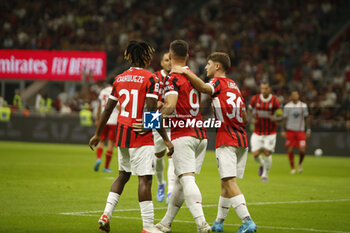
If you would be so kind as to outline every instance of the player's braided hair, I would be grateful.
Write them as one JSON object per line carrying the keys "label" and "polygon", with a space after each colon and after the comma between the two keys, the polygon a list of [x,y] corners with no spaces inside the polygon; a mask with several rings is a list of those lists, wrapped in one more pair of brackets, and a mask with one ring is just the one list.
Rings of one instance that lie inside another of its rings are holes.
{"label": "player's braided hair", "polygon": [[141,42],[133,40],[134,41],[130,41],[124,53],[124,59],[130,62],[132,66],[141,67],[143,68],[149,65],[152,59],[155,49],[150,45],[146,42]]}

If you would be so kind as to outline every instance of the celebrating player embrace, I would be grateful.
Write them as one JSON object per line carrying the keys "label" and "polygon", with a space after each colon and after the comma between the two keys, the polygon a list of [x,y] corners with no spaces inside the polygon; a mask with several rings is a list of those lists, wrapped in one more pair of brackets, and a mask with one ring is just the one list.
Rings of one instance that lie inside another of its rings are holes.
{"label": "celebrating player embrace", "polygon": [[[90,140],[90,147],[96,146],[100,139],[101,132],[118,101],[121,107],[120,113],[118,117],[116,141],[118,148],[119,177],[113,183],[107,199],[105,210],[98,222],[101,230],[109,232],[112,213],[116,206],[123,191],[124,187],[129,180],[131,174],[138,176],[139,184],[138,198],[143,224],[143,233],[155,233],[160,232],[153,226],[154,212],[151,193],[152,177],[154,173],[154,159],[153,140],[151,132],[141,135],[133,130],[132,125],[138,121],[136,119],[142,118],[143,111],[157,111],[158,90],[159,86],[158,81],[154,74],[144,69],[150,64],[154,50],[151,46],[144,42],[131,41],[124,53],[125,59],[131,63],[132,67],[116,77],[114,82],[112,91],[98,125],[95,134]],[[173,152],[173,146],[163,128],[157,130],[164,140],[170,154]]]}
{"label": "celebrating player embrace", "polygon": [[229,56],[225,53],[214,52],[207,58],[208,62],[206,66],[207,76],[212,78],[210,82],[206,84],[198,77],[188,70],[178,67],[174,67],[173,72],[184,73],[196,89],[201,92],[211,95],[213,99],[212,103],[215,112],[216,118],[222,122],[221,127],[217,129],[216,142],[216,156],[218,168],[221,179],[221,195],[219,199],[218,213],[211,230],[217,232],[223,232],[223,223],[231,206],[232,206],[244,224],[239,228],[238,233],[246,233],[255,232],[257,228],[248,211],[245,199],[236,181],[236,177],[243,178],[247,157],[248,145],[245,127],[247,119],[244,101],[239,89],[234,81],[226,77],[226,72],[229,68],[231,64]]}

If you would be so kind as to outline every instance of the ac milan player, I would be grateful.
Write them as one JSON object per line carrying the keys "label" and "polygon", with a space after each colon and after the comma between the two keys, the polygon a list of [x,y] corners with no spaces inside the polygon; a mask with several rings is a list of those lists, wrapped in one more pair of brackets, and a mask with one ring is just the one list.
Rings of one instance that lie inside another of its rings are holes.
{"label": "ac milan player", "polygon": [[[161,112],[163,116],[176,115],[170,119],[173,122],[171,130],[171,139],[175,149],[174,150],[173,159],[175,170],[177,176],[169,202],[167,212],[163,219],[155,226],[163,232],[170,232],[172,223],[178,211],[181,207],[184,201],[189,209],[197,225],[197,231],[203,233],[212,231],[205,219],[202,207],[202,198],[201,193],[195,181],[195,173],[199,174],[205,155],[207,144],[207,134],[205,129],[194,127],[179,127],[190,120],[202,121],[202,117],[199,110],[200,96],[197,90],[191,84],[184,75],[173,73],[165,79],[165,102]],[[170,45],[169,55],[172,65],[178,65],[190,69],[185,65],[188,58],[188,43],[182,40],[175,40]]]}
{"label": "ac milan player", "polygon": [[[113,89],[109,98],[105,109],[102,115],[94,136],[90,140],[89,144],[92,149],[100,140],[100,136],[103,128],[116,105],[119,101],[121,108],[118,118],[116,141],[118,148],[119,176],[113,183],[109,194],[104,212],[99,221],[100,229],[109,233],[111,215],[117,204],[124,188],[129,179],[131,174],[139,176],[139,202],[143,224],[143,233],[160,232],[153,225],[154,211],[151,192],[152,176],[154,173],[154,165],[153,138],[151,132],[141,135],[134,131],[131,124],[136,123],[136,118],[142,118],[143,110],[150,111],[155,111],[157,108],[157,104],[159,84],[157,78],[151,73],[144,69],[150,64],[154,50],[151,46],[144,42],[131,41],[124,53],[124,58],[131,63],[132,67],[116,77],[113,85]],[[164,129],[159,129],[158,131],[165,141],[170,153],[173,153],[173,144],[170,142]]]}
{"label": "ac milan player", "polygon": [[[154,140],[154,148],[156,164],[155,168],[156,172],[156,176],[158,184],[157,199],[160,203],[164,200],[165,196],[165,183],[163,174],[165,165],[163,156],[165,155],[166,147],[162,138],[156,130],[153,130]],[[169,73],[171,68],[169,56],[168,52],[163,54],[161,62],[162,69],[154,73],[158,78],[159,82],[159,87],[158,110],[163,106],[164,100],[164,82],[166,77]],[[173,187],[175,181],[175,177],[173,161],[171,156],[168,156],[168,168],[167,175],[168,179],[168,183],[167,204],[170,197]],[[167,130],[168,136],[170,139],[170,130]]]}
{"label": "ac milan player", "polygon": [[[286,144],[285,144],[288,149],[288,154],[291,167],[291,173],[295,175],[294,156],[293,151],[294,147],[298,148],[300,156],[299,161],[298,171],[300,174],[303,170],[302,165],[306,152],[305,153],[306,145],[306,140],[311,136],[310,122],[308,110],[307,105],[303,102],[299,100],[299,92],[295,90],[291,92],[291,101],[285,105],[283,113],[284,119],[283,124],[283,128],[281,133],[282,137],[286,138]],[[305,122],[306,124],[306,136],[305,133]],[[288,129],[286,133],[284,128]]]}
{"label": "ac milan player", "polygon": [[248,149],[248,145],[245,127],[247,120],[246,112],[243,98],[239,89],[234,81],[226,77],[226,72],[229,68],[231,64],[229,56],[226,53],[216,52],[210,55],[206,66],[207,76],[211,78],[210,82],[205,84],[202,80],[189,71],[178,67],[174,67],[173,71],[185,74],[197,90],[212,96],[212,104],[217,119],[222,122],[221,127],[217,129],[216,140],[216,156],[218,168],[221,180],[221,195],[219,199],[218,212],[217,217],[211,229],[215,232],[223,232],[223,223],[231,206],[233,207],[238,215],[244,223],[237,232],[255,232],[257,228],[255,224],[252,220],[247,208],[245,199],[236,181],[236,177],[243,178],[247,157]]}
{"label": "ac milan player", "polygon": [[[117,119],[119,111],[115,107],[111,114],[111,115],[102,131],[100,138],[101,139],[97,146],[96,152],[97,158],[94,167],[94,171],[98,171],[101,163],[101,159],[103,152],[103,148],[107,139],[107,148],[105,165],[104,172],[109,172],[109,173],[113,172],[109,167],[113,152],[113,149],[116,137],[116,129]],[[97,117],[95,123],[97,127],[101,117],[101,112],[103,112],[108,100],[109,96],[112,91],[112,86],[108,84],[107,86],[100,91],[99,98],[99,103],[97,113]]]}
{"label": "ac milan player", "polygon": [[[268,83],[262,83],[260,86],[261,93],[253,96],[250,102],[248,114],[252,120],[254,124],[254,131],[251,137],[251,149],[254,159],[260,164],[259,171],[259,176],[261,176],[263,182],[267,182],[268,176],[272,163],[272,153],[274,152],[276,143],[277,121],[282,120],[282,115],[278,115],[281,111],[279,101],[276,96],[271,94],[271,89]],[[265,159],[262,159],[260,155],[262,152],[265,156]]]}

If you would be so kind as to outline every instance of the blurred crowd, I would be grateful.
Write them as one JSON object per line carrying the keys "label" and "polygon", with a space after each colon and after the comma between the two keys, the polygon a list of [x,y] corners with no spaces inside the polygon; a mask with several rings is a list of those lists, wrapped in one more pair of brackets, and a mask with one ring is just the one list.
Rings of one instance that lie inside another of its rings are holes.
{"label": "blurred crowd", "polygon": [[[107,70],[110,78],[129,66],[123,60],[122,52],[131,39],[142,39],[148,41],[156,48],[157,54],[151,66],[153,71],[160,69],[159,61],[161,53],[167,50],[170,42],[174,39],[184,39],[190,43],[190,59],[188,63],[192,70],[205,79],[206,58],[212,51],[226,51],[232,59],[232,67],[228,75],[238,83],[247,102],[253,94],[257,94],[260,81],[268,81],[283,104],[287,103],[290,89],[299,88],[302,98],[309,106],[313,117],[313,123],[328,128],[345,128],[346,121],[350,121],[350,46],[348,37],[340,41],[341,47],[330,56],[328,46],[330,40],[348,20],[349,0],[279,0],[256,1],[252,0],[223,0],[191,1],[177,0],[173,1],[101,0],[84,1],[80,0],[55,0],[31,1],[15,0],[1,2],[0,17],[1,48],[8,49],[103,50],[107,52]],[[73,93],[62,93],[55,97],[54,104],[59,112],[63,105],[66,110],[79,110],[85,101],[94,102],[102,85],[85,82]]]}

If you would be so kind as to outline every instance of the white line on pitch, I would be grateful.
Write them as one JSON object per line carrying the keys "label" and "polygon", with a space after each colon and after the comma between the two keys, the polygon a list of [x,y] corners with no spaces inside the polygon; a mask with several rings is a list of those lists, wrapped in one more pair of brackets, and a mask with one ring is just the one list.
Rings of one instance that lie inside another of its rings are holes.
{"label": "white line on pitch", "polygon": [[[281,230],[298,231],[314,232],[331,233],[350,233],[350,232],[339,231],[329,230],[320,229],[306,228],[285,227],[275,226],[264,226],[258,225],[258,228],[267,229]],[[124,219],[133,220],[137,220],[141,221],[142,219],[139,217],[116,216],[115,216],[112,216],[112,218]],[[174,222],[185,223],[194,224],[194,221],[178,220],[174,220]],[[84,214],[75,214],[73,215],[80,216],[97,217],[100,215]],[[240,224],[226,224],[226,223],[223,225],[228,226],[240,226]],[[161,219],[153,219],[156,221],[161,221]]]}
{"label": "white line on pitch", "polygon": [[[246,204],[250,206],[255,205],[269,205],[288,204],[300,204],[317,203],[342,202],[346,202],[350,201],[350,199],[337,199],[333,200],[312,200],[292,201],[287,201],[267,202],[262,202],[248,203]],[[72,215],[90,213],[99,213],[103,211],[99,210],[96,210],[98,211],[89,211],[75,212],[61,213],[59,214],[66,215]],[[134,209],[117,209],[113,212],[129,212],[140,211],[139,207]],[[217,207],[217,204],[206,204],[208,205],[203,205],[203,208]],[[154,210],[165,210],[168,208],[166,207],[155,207]],[[184,206],[183,208],[188,208]]]}

